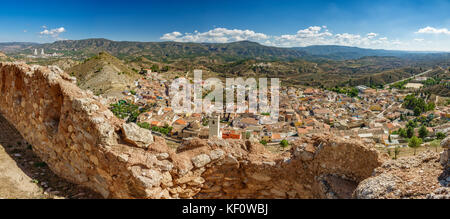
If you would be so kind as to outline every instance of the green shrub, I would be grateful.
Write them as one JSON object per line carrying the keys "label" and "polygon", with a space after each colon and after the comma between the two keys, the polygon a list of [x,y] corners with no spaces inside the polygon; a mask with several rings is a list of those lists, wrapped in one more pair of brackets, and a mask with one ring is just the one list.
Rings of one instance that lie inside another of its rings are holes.
{"label": "green shrub", "polygon": [[289,142],[285,139],[281,141],[280,144],[282,147],[287,147],[289,144]]}
{"label": "green shrub", "polygon": [[138,116],[142,113],[148,111],[148,109],[142,108],[139,107],[139,106],[123,100],[120,100],[118,103],[110,105],[110,109],[116,117],[120,118],[121,119],[126,119],[126,122],[132,122],[136,123],[137,119]]}

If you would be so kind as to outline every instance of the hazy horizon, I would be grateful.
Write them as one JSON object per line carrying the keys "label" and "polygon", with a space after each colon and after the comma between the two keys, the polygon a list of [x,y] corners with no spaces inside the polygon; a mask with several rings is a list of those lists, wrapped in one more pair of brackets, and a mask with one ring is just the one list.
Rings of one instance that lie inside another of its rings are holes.
{"label": "hazy horizon", "polygon": [[[107,38],[98,37],[98,38],[75,39],[71,39],[57,40],[53,42],[28,42],[10,41],[0,42],[0,44],[5,43],[23,43],[38,44],[40,45],[45,44],[49,44],[54,43],[60,41],[77,41],[95,39],[102,39],[109,40],[115,42],[128,42],[151,43],[173,42],[180,43],[194,43],[203,44],[212,43],[210,42],[188,42],[166,41],[142,41],[120,40],[111,40]],[[330,45],[318,45],[298,46],[290,47],[276,46],[272,46],[270,47],[285,48],[302,48],[318,46],[335,46],[342,47],[355,48],[373,50],[396,51],[402,52],[421,53],[450,53],[450,49],[449,51],[439,50],[434,51],[432,50],[413,50],[391,49],[377,49],[369,48],[354,46],[348,46],[332,44],[328,44]],[[247,42],[250,42],[257,43],[264,46],[268,46],[255,41],[245,40],[241,41],[228,42],[226,43],[215,42],[215,44],[224,44],[249,41]]]}
{"label": "hazy horizon", "polygon": [[266,46],[289,47],[303,47],[313,45],[331,45],[350,46],[362,48],[407,51],[428,51],[439,52],[450,51],[450,17],[447,13],[450,9],[450,2],[445,0],[411,0],[375,1],[361,0],[335,1],[331,0],[309,1],[279,1],[275,4],[269,0],[249,1],[175,1],[148,1],[132,0],[125,3],[121,1],[75,1],[69,0],[60,5],[60,1],[49,0],[36,2],[28,0],[17,1],[5,2],[0,9],[0,27],[7,31],[0,32],[0,42],[27,42],[50,43],[62,39],[76,40],[94,38],[105,38],[116,41],[159,42],[163,41],[225,43],[246,40],[254,41]]}

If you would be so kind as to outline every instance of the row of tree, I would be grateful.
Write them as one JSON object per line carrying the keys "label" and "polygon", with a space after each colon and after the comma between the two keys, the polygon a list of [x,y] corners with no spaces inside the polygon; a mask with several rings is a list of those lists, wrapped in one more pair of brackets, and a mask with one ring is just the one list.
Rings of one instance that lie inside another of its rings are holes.
{"label": "row of tree", "polygon": [[424,99],[419,97],[416,98],[414,95],[409,95],[405,97],[403,105],[406,109],[409,109],[414,111],[414,115],[417,116],[418,116],[425,112],[430,111],[435,109],[435,104],[432,102],[428,103],[425,103]]}
{"label": "row of tree", "polygon": [[347,88],[349,87],[339,87],[337,86],[333,88],[328,89],[331,91],[342,94],[345,94],[350,97],[354,97],[358,96],[359,92],[355,87]]}

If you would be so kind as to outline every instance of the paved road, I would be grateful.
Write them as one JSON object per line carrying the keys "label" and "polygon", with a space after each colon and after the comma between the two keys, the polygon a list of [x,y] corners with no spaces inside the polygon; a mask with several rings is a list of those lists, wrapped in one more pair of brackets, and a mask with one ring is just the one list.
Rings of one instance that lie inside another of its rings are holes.
{"label": "paved road", "polygon": [[428,70],[424,72],[418,74],[408,78],[402,79],[398,81],[387,84],[388,87],[391,85],[396,83],[399,82],[415,78],[416,77],[421,76],[428,73],[432,71],[432,69]]}
{"label": "paved road", "polygon": [[389,106],[383,111],[379,114],[378,113],[377,118],[381,118],[386,111],[396,104],[397,103],[394,103]]}

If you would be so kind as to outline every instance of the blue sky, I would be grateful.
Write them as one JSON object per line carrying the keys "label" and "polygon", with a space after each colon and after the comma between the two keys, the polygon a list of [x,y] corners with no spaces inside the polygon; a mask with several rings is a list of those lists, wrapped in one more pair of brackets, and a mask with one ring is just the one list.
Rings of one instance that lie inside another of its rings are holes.
{"label": "blue sky", "polygon": [[184,42],[229,42],[241,40],[251,40],[267,45],[286,47],[331,44],[354,46],[370,48],[435,51],[450,51],[450,0],[401,0],[381,1],[377,0],[339,1],[292,1],[242,0],[176,1],[172,0],[148,1],[129,0],[125,1],[87,1],[83,0],[49,1],[17,1],[3,1],[0,10],[0,42],[24,41],[31,42],[51,42],[64,39],[108,38],[112,40],[127,41],[165,41],[170,40]]}

